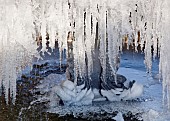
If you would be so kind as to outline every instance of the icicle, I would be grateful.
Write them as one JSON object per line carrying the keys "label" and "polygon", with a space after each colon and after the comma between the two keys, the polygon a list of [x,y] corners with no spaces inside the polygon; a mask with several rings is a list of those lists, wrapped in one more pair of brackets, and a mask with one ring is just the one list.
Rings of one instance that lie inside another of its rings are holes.
{"label": "icicle", "polygon": [[88,76],[90,80],[91,78],[91,74],[93,67],[92,52],[93,52],[92,48],[94,45],[92,38],[91,31],[91,3],[89,2],[87,2],[86,14],[85,23],[85,32],[86,36],[85,41],[85,47],[87,56],[88,66],[87,64],[88,68]]}
{"label": "icicle", "polygon": [[153,53],[153,57],[156,57],[157,53],[157,43],[158,43],[157,41],[158,37],[156,33],[158,33],[156,32],[160,30],[158,29],[161,29],[156,27],[159,26],[159,23],[157,23],[157,14],[161,12],[162,11],[157,11],[157,7],[155,6],[157,6],[156,1],[150,1],[149,3],[149,1],[144,4],[146,4],[144,9],[148,11],[145,11],[145,16],[147,17],[146,20],[147,21],[146,28],[145,27],[146,31],[145,36],[147,40],[146,39],[145,50],[145,62],[148,68],[149,73],[151,70],[152,60],[152,56],[151,47],[152,45],[154,50]]}
{"label": "icicle", "polygon": [[102,74],[102,79],[106,84],[106,14],[105,1],[102,1],[99,5],[100,9],[99,10],[99,16],[98,20],[99,28],[98,27],[99,31],[100,47],[99,52],[100,50],[100,59],[99,57],[103,71]]}
{"label": "icicle", "polygon": [[69,12],[69,6],[67,2],[67,0],[64,0],[63,5],[63,20],[64,24],[63,37],[63,48],[66,49],[67,52],[67,38],[68,32],[72,31],[70,29],[70,25]]}
{"label": "icicle", "polygon": [[[0,38],[0,97],[2,93],[2,86],[3,82],[2,84],[3,79],[2,81],[3,75],[3,40],[4,39]],[[2,37],[1,33],[0,32],[0,37]],[[3,26],[1,24],[0,22],[0,26]],[[1,15],[1,14],[0,13],[0,15]]]}
{"label": "icicle", "polygon": [[[107,29],[108,37],[108,51],[109,63],[111,67],[113,73],[115,76],[114,64],[115,54],[114,54],[116,50],[117,49],[115,45],[117,44],[113,42],[115,42],[113,38],[113,34],[117,35],[113,32],[114,26],[113,28],[114,24],[111,22],[113,21],[111,17],[111,10],[109,10],[108,13],[108,18],[107,16],[108,24],[107,28],[108,30]],[[117,80],[115,80],[116,82],[117,85]]]}
{"label": "icicle", "polygon": [[47,39],[46,41],[47,29],[46,31],[47,27],[47,24],[45,14],[46,8],[45,10],[46,0],[43,0],[41,4],[42,9],[41,13],[42,11],[41,15],[42,19],[41,25],[41,29],[42,43],[42,52],[44,53],[46,50],[46,45]]}
{"label": "icicle", "polygon": [[[147,37],[147,34],[145,40],[146,41],[145,46],[145,61],[144,61],[146,65],[147,71],[149,74],[151,72],[152,64],[152,59],[151,46],[151,42],[150,38]],[[150,37],[150,36],[149,35],[149,37]]]}
{"label": "icicle", "polygon": [[129,20],[130,8],[126,6],[123,4],[121,4],[121,8],[120,13],[121,11],[121,15],[122,19],[121,17],[122,24],[121,22],[122,27],[121,25],[122,36],[123,34],[124,36],[128,34],[131,34],[132,33],[130,21],[129,23]]}
{"label": "icicle", "polygon": [[55,41],[58,41],[56,40],[57,38],[57,23],[54,21],[52,20],[57,20],[58,19],[56,14],[57,12],[55,3],[56,5],[56,2],[54,1],[53,0],[50,4],[48,11],[47,15],[48,14],[47,22],[48,26],[49,41],[49,48],[50,46],[53,50],[55,46]]}
{"label": "icicle", "polygon": [[[75,41],[73,43],[73,47],[74,63],[74,83],[76,87],[77,83],[77,78],[79,75],[82,79],[83,75],[82,69],[83,70],[85,69],[83,69],[85,66],[85,53],[83,52],[84,47],[83,46],[85,45],[82,46],[84,39],[83,34],[84,36],[83,27],[84,23],[83,22],[84,17],[84,13],[83,9],[78,7],[79,8],[76,8],[75,26]],[[77,6],[79,6],[79,2],[77,0],[74,7]]]}
{"label": "icicle", "polygon": [[[2,69],[0,73],[1,77],[0,76],[1,83],[4,88],[4,90],[6,101],[7,105],[9,101],[8,98],[12,98],[12,103],[15,103],[16,95],[16,81],[18,72],[16,70],[21,71],[22,67],[25,67],[27,63],[28,64],[32,62],[31,57],[32,59],[32,55],[37,55],[37,53],[35,49],[36,47],[35,40],[33,40],[34,33],[33,24],[32,10],[29,1],[20,2],[15,4],[15,0],[9,4],[6,3],[2,8],[2,12],[1,10],[3,16],[0,20],[0,24],[3,31],[2,35],[0,36],[1,40],[1,50],[0,48],[1,60],[0,58],[1,63],[0,65]],[[20,55],[20,51],[24,51],[24,55]],[[26,13],[24,12],[22,13],[21,11],[25,11],[26,8]]]}
{"label": "icicle", "polygon": [[159,38],[160,44],[161,44],[160,53],[160,65],[159,65],[163,80],[163,102],[167,102],[168,104],[168,108],[170,108],[170,104],[169,99],[170,95],[169,91],[170,85],[170,80],[169,82],[170,76],[170,70],[169,66],[170,54],[169,56],[170,49],[169,44],[170,36],[169,38],[170,28],[169,30],[170,26],[169,20],[170,22],[170,17],[168,13],[169,11],[170,2],[169,0],[165,0],[162,5],[162,16],[161,20],[162,28],[159,29],[161,29],[162,37],[163,38]]}
{"label": "icicle", "polygon": [[108,37],[108,53],[109,63],[111,67],[112,71],[115,76],[115,81],[117,85],[116,73],[119,67],[120,60],[119,55],[119,48],[123,48],[121,47],[122,45],[122,38],[121,34],[123,33],[121,33],[122,27],[121,29],[122,25],[122,19],[121,19],[122,17],[121,12],[116,9],[117,10],[115,10],[110,7],[108,11],[108,12],[107,16],[108,14],[107,20],[108,20],[107,24],[108,23],[107,27],[108,31],[107,29]]}
{"label": "icicle", "polygon": [[92,47],[92,51],[94,51],[94,47],[96,36],[96,31],[97,17],[98,12],[97,14],[98,11],[97,10],[97,5],[96,1],[92,0],[91,1],[91,6],[90,4],[91,9],[92,23],[92,37],[91,41]]}

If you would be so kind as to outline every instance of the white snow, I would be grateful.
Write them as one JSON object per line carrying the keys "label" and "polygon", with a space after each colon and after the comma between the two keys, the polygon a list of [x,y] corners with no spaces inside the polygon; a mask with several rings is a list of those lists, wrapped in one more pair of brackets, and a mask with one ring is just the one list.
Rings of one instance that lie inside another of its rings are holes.
{"label": "white snow", "polygon": [[143,120],[152,121],[159,117],[160,114],[158,114],[160,113],[152,109],[150,109],[147,114],[145,118],[144,116],[145,119]]}
{"label": "white snow", "polygon": [[123,117],[121,112],[119,112],[116,116],[111,119],[113,119],[117,121],[124,121]]}

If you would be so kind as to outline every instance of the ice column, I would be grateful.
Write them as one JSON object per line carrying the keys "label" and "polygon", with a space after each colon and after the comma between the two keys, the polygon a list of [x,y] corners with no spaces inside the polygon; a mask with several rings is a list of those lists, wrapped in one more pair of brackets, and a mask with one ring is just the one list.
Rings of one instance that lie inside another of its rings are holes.
{"label": "ice column", "polygon": [[1,72],[0,73],[0,79],[1,83],[4,88],[5,98],[6,98],[6,102],[8,105],[8,98],[10,97],[12,98],[12,102],[15,103],[16,95],[16,80],[21,71],[25,66],[30,64],[32,61],[33,55],[36,56],[37,54],[36,49],[35,51],[36,46],[35,41],[35,34],[33,22],[32,10],[31,3],[29,0],[24,1],[16,1],[12,0],[12,1],[7,0],[7,1],[1,3],[0,8],[1,9],[0,16],[0,25],[1,29],[0,40],[0,55],[1,59],[0,68]]}
{"label": "ice column", "polygon": [[103,72],[102,70],[102,82],[103,80],[106,84],[106,45],[107,47],[106,42],[106,4],[105,0],[102,1],[101,0],[98,6],[99,13],[98,14],[98,19],[97,17],[98,21],[98,25],[99,35],[100,47],[99,49],[100,53],[99,57]]}
{"label": "ice column", "polygon": [[[117,71],[119,67],[119,48],[123,47],[122,46],[122,42],[121,29],[122,20],[121,22],[121,12],[117,9],[115,10],[111,7],[113,6],[109,6],[107,13],[107,27],[108,43],[108,53],[109,63],[113,73],[115,76],[115,83],[117,83],[116,74]],[[120,6],[119,3],[118,6]],[[117,6],[113,7],[116,8],[116,7]]]}
{"label": "ice column", "polygon": [[164,104],[168,104],[168,108],[170,108],[170,65],[169,67],[170,63],[170,55],[169,51],[170,53],[170,48],[169,44],[170,38],[169,34],[170,32],[170,19],[169,10],[170,2],[169,0],[165,0],[162,5],[161,8],[162,6],[162,19],[161,24],[162,22],[162,28],[160,28],[162,31],[161,30],[162,38],[160,38],[160,42],[161,46],[160,51],[160,71],[162,75],[163,81],[163,102]]}

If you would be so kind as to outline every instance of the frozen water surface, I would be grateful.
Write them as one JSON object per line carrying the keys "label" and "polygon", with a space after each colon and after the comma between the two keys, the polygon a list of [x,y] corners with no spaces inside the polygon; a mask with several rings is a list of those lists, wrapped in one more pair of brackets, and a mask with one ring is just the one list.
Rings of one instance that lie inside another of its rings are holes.
{"label": "frozen water surface", "polygon": [[[120,74],[124,75],[127,79],[131,80],[135,80],[139,83],[143,84],[144,86],[144,92],[142,96],[138,99],[129,101],[111,102],[107,101],[95,101],[91,104],[93,105],[79,106],[72,105],[70,106],[65,105],[63,106],[59,106],[57,99],[57,95],[54,99],[55,93],[55,86],[59,83],[61,83],[58,81],[64,80],[61,78],[65,78],[65,75],[61,75],[53,74],[49,75],[49,80],[48,77],[44,80],[41,81],[42,84],[38,86],[40,86],[44,85],[46,88],[46,84],[50,85],[48,90],[44,90],[46,89],[41,87],[42,90],[50,92],[50,94],[46,95],[46,99],[51,101],[48,108],[47,112],[59,114],[61,116],[67,115],[68,114],[72,114],[76,117],[80,116],[86,118],[91,116],[91,113],[101,114],[107,112],[107,113],[120,112],[124,114],[128,113],[129,111],[133,114],[140,114],[138,118],[143,120],[146,121],[168,121],[170,118],[170,113],[163,108],[162,99],[162,84],[159,80],[158,75],[157,77],[158,71],[158,59],[157,61],[156,59],[154,63],[156,67],[155,66],[153,70],[154,74],[150,75],[146,72],[145,65],[142,63],[143,59],[143,55],[138,53],[139,54],[135,53],[131,55],[126,53],[122,55],[121,60],[121,65],[119,71],[118,69],[118,74]],[[131,58],[132,55],[135,58]],[[110,117],[111,119],[111,116],[107,116]]]}

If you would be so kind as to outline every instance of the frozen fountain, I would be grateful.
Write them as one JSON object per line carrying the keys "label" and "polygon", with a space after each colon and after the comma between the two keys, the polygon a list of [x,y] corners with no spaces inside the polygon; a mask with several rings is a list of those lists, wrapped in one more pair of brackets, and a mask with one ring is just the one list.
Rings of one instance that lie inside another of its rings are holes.
{"label": "frozen fountain", "polygon": [[[147,73],[151,74],[152,66],[152,59],[158,56],[160,57],[159,70],[163,88],[163,104],[169,108],[170,102],[169,86],[170,84],[169,64],[170,64],[169,48],[170,17],[168,13],[170,4],[169,0],[115,0],[93,0],[47,0],[0,0],[0,25],[1,29],[0,36],[0,92],[5,92],[5,98],[7,105],[12,97],[12,103],[15,104],[16,96],[16,80],[21,76],[23,68],[33,65],[35,58],[42,59],[45,53],[51,54],[50,53],[47,48],[47,42],[52,51],[55,47],[57,41],[60,55],[59,59],[60,67],[63,60],[63,54],[65,51],[67,62],[66,79],[55,88],[56,94],[65,104],[82,105],[90,104],[94,101],[100,101],[108,99],[110,101],[116,101],[134,99],[139,97],[143,91],[143,86],[137,82],[139,80],[129,80],[124,76],[117,73],[122,52],[122,45],[125,44],[134,46],[136,52],[138,51],[137,47],[140,46],[141,50],[145,54],[145,58],[144,62],[147,69]],[[37,43],[41,44],[41,51],[37,51],[38,46]]]}

